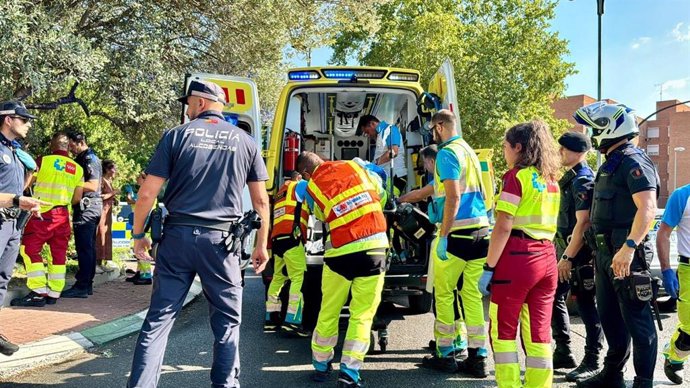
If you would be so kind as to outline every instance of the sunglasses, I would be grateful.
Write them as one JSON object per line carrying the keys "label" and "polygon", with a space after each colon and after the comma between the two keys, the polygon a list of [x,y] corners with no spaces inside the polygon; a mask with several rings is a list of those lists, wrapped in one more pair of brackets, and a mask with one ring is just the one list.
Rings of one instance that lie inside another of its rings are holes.
{"label": "sunglasses", "polygon": [[21,121],[25,124],[31,122],[32,120],[28,118],[21,116],[11,116],[12,119],[16,119]]}

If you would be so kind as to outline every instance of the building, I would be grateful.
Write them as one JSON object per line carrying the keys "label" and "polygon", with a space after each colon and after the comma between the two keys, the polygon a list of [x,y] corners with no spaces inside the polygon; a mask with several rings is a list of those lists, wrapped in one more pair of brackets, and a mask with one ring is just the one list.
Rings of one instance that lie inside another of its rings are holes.
{"label": "building", "polygon": [[[682,104],[669,107],[681,101],[675,100],[657,101],[655,111],[670,107],[656,114],[654,120],[649,120],[641,125],[640,130],[639,146],[647,152],[657,168],[661,182],[658,206],[663,209],[671,192],[677,187],[690,183],[690,106]],[[577,108],[595,102],[596,99],[586,95],[577,95],[563,98],[554,102],[552,106],[556,118],[568,120],[572,126],[570,130],[583,132],[585,128],[575,122],[572,116]],[[607,100],[608,102],[615,103],[615,101]]]}

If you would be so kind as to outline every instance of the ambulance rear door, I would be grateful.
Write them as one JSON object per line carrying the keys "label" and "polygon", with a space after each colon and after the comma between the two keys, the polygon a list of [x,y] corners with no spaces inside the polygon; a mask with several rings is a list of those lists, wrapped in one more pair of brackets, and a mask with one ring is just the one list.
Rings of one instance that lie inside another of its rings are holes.
{"label": "ambulance rear door", "polygon": [[[449,58],[446,58],[440,67],[431,79],[426,91],[440,97],[440,105],[442,109],[448,109],[455,113],[458,117],[458,103],[456,85],[454,77],[454,71],[453,66]],[[462,136],[460,121],[458,119],[458,133]]]}

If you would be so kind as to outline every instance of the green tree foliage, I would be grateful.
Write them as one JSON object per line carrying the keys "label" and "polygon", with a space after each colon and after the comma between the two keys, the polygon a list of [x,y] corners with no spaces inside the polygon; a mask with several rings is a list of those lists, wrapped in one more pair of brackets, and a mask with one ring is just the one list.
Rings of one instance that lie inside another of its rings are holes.
{"label": "green tree foliage", "polygon": [[341,64],[354,57],[366,65],[406,67],[421,70],[423,80],[429,80],[444,59],[450,58],[454,66],[458,93],[459,109],[464,135],[475,148],[494,147],[497,156],[502,155],[500,145],[504,131],[513,124],[535,118],[543,118],[551,125],[556,135],[567,127],[567,122],[554,119],[550,103],[562,95],[565,87],[564,79],[575,71],[572,63],[566,63],[567,42],[548,29],[553,18],[556,2],[551,0],[394,0],[378,6],[376,18],[381,22],[379,28],[372,32],[368,27],[352,27],[336,36],[332,61]]}

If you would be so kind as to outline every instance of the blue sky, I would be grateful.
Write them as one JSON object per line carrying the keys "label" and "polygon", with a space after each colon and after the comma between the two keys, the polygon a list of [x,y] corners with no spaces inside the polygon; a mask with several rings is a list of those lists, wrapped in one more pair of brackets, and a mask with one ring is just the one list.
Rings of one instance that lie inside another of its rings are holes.
{"label": "blue sky", "polygon": [[[637,111],[638,115],[643,117],[653,112],[661,88],[664,100],[671,99],[690,100],[690,0],[606,0],[603,21],[602,46],[602,96],[624,103]],[[560,0],[552,26],[552,30],[558,32],[561,37],[569,41],[570,55],[565,59],[575,63],[578,73],[566,79],[567,86],[566,95],[586,94],[596,98],[597,91],[597,17],[595,0]],[[331,52],[327,47],[313,52],[312,65],[327,65]],[[304,61],[294,60],[296,65],[305,65]]]}

